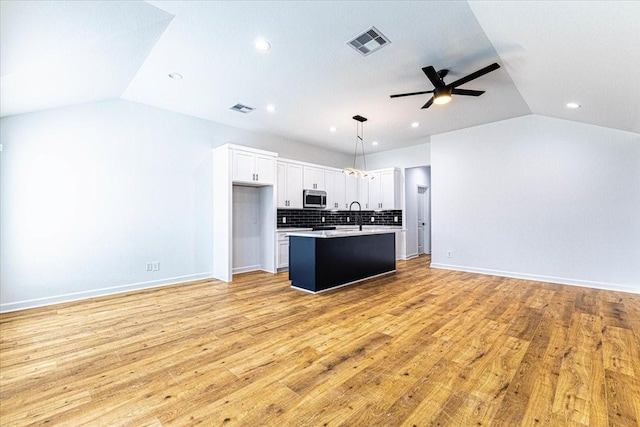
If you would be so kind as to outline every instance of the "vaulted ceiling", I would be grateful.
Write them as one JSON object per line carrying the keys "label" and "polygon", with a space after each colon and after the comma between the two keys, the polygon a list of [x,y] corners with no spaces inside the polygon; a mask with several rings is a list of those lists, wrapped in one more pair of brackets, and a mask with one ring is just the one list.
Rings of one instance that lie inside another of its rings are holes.
{"label": "vaulted ceiling", "polygon": [[[640,30],[640,1],[500,1],[210,1],[1,1],[0,6],[0,116],[5,116],[89,102],[121,98],[245,129],[270,134],[347,153],[353,151],[356,127],[353,115],[367,116],[364,133],[368,153],[423,143],[431,135],[533,113],[640,133]],[[461,87],[487,91],[480,97],[455,96],[449,104],[422,109],[430,94],[392,99],[388,95],[434,89],[421,69],[426,66],[451,70],[444,81],[449,83],[496,61],[502,67]],[[345,43],[374,25],[391,43],[365,57]],[[268,51],[257,51],[252,44],[258,38],[266,38],[272,46]],[[256,108],[246,115],[229,109],[238,102]],[[568,110],[567,102],[577,102],[582,107]],[[170,79],[171,72],[183,75],[181,80]],[[268,103],[275,107],[274,113],[267,110]]]}

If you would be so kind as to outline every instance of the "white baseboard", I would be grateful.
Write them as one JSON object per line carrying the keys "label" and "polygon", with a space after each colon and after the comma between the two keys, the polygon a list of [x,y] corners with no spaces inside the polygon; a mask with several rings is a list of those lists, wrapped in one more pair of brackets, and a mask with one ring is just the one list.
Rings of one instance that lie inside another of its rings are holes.
{"label": "white baseboard", "polygon": [[259,265],[254,265],[252,266],[234,267],[232,270],[232,274],[237,274],[242,273],[262,270],[261,266]]}
{"label": "white baseboard", "polygon": [[410,254],[406,254],[406,255],[405,259],[408,260],[415,258],[416,258],[420,255],[417,253],[412,253]]}
{"label": "white baseboard", "polygon": [[479,268],[455,265],[435,263],[431,263],[432,268],[469,272],[488,275],[528,280],[566,285],[586,287],[607,290],[640,294],[640,285],[625,285],[610,283],[581,280],[579,279],[566,278],[515,272],[505,271]]}
{"label": "white baseboard", "polygon": [[3,313],[44,306],[75,301],[121,293],[175,284],[183,282],[212,278],[212,272],[205,272],[203,273],[193,274],[150,281],[116,286],[52,296],[40,298],[0,304],[0,313]]}

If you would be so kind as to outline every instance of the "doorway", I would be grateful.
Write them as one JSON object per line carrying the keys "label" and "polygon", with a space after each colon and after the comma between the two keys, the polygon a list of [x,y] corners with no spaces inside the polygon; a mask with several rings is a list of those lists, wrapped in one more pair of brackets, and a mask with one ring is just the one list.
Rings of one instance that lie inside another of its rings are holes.
{"label": "doorway", "polygon": [[430,199],[429,188],[428,186],[418,185],[417,188],[416,209],[417,227],[418,255],[431,253],[430,228]]}

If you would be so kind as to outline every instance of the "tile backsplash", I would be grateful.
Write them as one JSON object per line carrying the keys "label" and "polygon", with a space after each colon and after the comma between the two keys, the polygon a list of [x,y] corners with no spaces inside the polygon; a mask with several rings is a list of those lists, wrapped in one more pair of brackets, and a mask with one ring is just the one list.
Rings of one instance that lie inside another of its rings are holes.
{"label": "tile backsplash", "polygon": [[[363,210],[363,212],[343,210],[337,211],[306,209],[277,209],[277,228],[297,227],[333,226],[346,225],[357,225],[359,216],[362,215],[362,224],[367,225],[402,226],[402,210],[387,210],[383,211]],[[373,223],[370,218],[374,218]]]}

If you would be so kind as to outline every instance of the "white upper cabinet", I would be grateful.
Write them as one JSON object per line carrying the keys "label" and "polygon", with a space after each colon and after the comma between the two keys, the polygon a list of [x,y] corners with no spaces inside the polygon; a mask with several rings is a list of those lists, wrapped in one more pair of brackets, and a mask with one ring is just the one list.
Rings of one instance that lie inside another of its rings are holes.
{"label": "white upper cabinet", "polygon": [[335,170],[325,170],[325,186],[327,194],[327,203],[326,208],[330,210],[337,209],[346,209],[346,201],[345,184],[346,186],[345,176],[341,171]]}
{"label": "white upper cabinet", "polygon": [[369,181],[369,191],[368,193],[369,197],[368,202],[369,204],[368,209],[381,209],[382,202],[381,193],[381,172],[374,172],[374,179]]}
{"label": "white upper cabinet", "polygon": [[304,189],[325,190],[325,169],[319,167],[307,166],[305,165],[303,170],[304,178]]}
{"label": "white upper cabinet", "polygon": [[394,210],[402,209],[402,175],[399,169],[395,169],[386,170],[381,172],[381,209]]}
{"label": "white upper cabinet", "polygon": [[370,179],[368,178],[358,177],[358,200],[363,210],[368,209],[374,209],[370,206],[369,199],[369,189]]}
{"label": "white upper cabinet", "polygon": [[401,193],[402,183],[400,170],[396,168],[379,170],[374,173],[374,179],[369,182],[369,193],[368,209],[384,209],[386,210],[401,209]]}
{"label": "white upper cabinet", "polygon": [[255,185],[271,185],[275,184],[276,172],[276,157],[267,152],[263,152],[259,150],[249,150],[232,148],[232,174],[233,182],[245,183]]}
{"label": "white upper cabinet", "polygon": [[299,209],[303,208],[303,166],[299,164],[279,161],[277,163],[277,207],[282,208]]}
{"label": "white upper cabinet", "polygon": [[346,200],[344,208],[348,209],[350,204],[355,201],[359,201],[358,193],[358,189],[359,177],[352,175],[345,175],[345,198]]}

